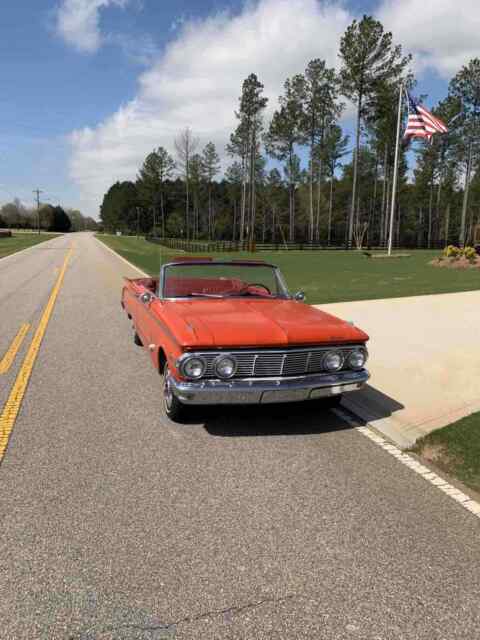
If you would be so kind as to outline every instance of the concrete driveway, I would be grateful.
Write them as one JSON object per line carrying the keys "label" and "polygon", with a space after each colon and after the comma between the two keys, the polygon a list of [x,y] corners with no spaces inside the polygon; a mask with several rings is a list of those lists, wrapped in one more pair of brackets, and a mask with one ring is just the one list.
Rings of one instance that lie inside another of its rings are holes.
{"label": "concrete driveway", "polygon": [[344,403],[400,446],[409,446],[419,437],[480,409],[480,341],[479,337],[480,317],[480,291],[461,293],[342,303],[318,306],[325,310],[353,322],[369,333],[371,340],[369,345],[370,357],[369,368],[372,374],[371,385]]}

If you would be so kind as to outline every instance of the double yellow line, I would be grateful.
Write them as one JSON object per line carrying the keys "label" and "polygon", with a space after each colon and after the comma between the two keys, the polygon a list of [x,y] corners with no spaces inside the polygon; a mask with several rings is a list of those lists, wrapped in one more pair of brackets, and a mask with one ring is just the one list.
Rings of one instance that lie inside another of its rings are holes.
{"label": "double yellow line", "polygon": [[[39,323],[29,348],[2,412],[0,416],[0,461],[2,460],[6,452],[10,436],[16,421],[32,372],[35,362],[63,281],[73,249],[71,245],[66,255],[61,269]],[[28,330],[29,325],[23,325],[1,363],[5,362],[5,366],[14,359]]]}
{"label": "double yellow line", "polygon": [[30,324],[23,324],[12,342],[10,347],[0,362],[0,374],[4,374],[8,372],[14,361],[17,354],[20,349],[24,339],[30,327]]}

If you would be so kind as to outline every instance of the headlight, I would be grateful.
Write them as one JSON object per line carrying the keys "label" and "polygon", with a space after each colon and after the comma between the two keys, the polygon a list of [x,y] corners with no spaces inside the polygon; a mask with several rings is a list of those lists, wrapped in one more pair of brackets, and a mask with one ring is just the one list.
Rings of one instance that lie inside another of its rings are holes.
{"label": "headlight", "polygon": [[330,351],[325,354],[323,361],[323,365],[326,370],[331,372],[340,370],[343,366],[344,362],[344,358],[342,353],[338,351]]}
{"label": "headlight", "polygon": [[206,364],[202,357],[192,356],[185,359],[181,364],[181,372],[185,377],[193,379],[199,379],[205,374]]}
{"label": "headlight", "polygon": [[347,364],[349,368],[356,370],[362,369],[365,365],[367,358],[367,354],[366,350],[360,349],[356,349],[350,353],[347,360]]}
{"label": "headlight", "polygon": [[221,378],[229,378],[233,377],[236,371],[237,367],[237,363],[235,359],[231,356],[219,356],[215,361],[214,365],[214,369],[217,375]]}

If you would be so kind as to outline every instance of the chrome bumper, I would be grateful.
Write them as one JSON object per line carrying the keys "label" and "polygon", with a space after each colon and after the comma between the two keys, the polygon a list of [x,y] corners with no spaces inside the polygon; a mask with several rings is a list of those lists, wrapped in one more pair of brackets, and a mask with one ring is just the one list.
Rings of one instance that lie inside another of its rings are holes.
{"label": "chrome bumper", "polygon": [[249,404],[295,402],[316,399],[358,390],[366,383],[370,376],[366,370],[356,372],[352,371],[342,372],[335,374],[321,374],[284,378],[242,379],[226,381],[214,380],[206,380],[199,382],[192,382],[178,381],[172,377],[171,381],[173,394],[184,404],[198,405],[209,404]]}

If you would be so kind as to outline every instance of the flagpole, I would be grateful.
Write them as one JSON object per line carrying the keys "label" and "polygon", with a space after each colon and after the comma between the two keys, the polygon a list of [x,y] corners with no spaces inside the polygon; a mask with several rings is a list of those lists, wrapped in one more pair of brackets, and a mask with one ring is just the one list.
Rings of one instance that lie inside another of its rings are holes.
{"label": "flagpole", "polygon": [[391,204],[390,221],[388,248],[388,255],[390,256],[392,252],[393,240],[393,236],[394,218],[396,202],[397,180],[399,158],[400,136],[401,122],[402,100],[404,85],[403,87],[403,80],[400,85],[399,91],[398,114],[397,121],[396,142],[393,180]]}

